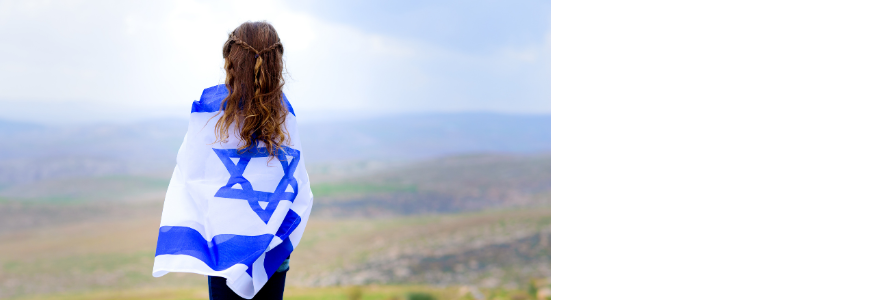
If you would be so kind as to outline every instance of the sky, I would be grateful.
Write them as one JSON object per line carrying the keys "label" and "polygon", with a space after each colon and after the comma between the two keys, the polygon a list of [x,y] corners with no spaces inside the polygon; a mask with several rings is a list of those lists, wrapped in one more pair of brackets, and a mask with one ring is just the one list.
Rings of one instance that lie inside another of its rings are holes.
{"label": "sky", "polygon": [[550,114],[550,2],[534,0],[506,1],[388,1],[332,0],[310,1],[0,1],[0,106],[0,119],[45,123],[122,122],[166,117],[186,118],[192,101],[198,98],[203,89],[223,82],[221,47],[229,32],[243,22],[265,20],[274,25],[284,44],[287,73],[285,91],[300,119],[307,120],[401,113],[479,111],[509,113]]}

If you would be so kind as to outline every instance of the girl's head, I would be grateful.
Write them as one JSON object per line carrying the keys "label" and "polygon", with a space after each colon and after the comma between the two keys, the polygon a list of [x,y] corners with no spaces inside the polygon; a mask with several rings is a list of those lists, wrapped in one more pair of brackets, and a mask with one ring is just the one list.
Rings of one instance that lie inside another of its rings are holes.
{"label": "girl's head", "polygon": [[245,22],[233,31],[223,46],[223,57],[225,61],[226,78],[225,82],[229,93],[221,107],[224,107],[224,112],[216,124],[215,131],[218,140],[226,140],[230,134],[237,134],[244,143],[239,149],[256,148],[262,140],[272,157],[278,147],[290,140],[283,126],[288,112],[282,101],[282,88],[284,81],[282,77],[283,63],[282,59],[283,47],[273,26],[265,22]]}

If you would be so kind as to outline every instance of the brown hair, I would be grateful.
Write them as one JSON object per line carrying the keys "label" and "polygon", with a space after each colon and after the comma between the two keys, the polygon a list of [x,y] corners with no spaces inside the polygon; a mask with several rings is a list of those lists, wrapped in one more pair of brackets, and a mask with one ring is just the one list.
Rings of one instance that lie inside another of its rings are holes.
{"label": "brown hair", "polygon": [[264,21],[259,22],[245,22],[230,33],[228,39],[223,46],[223,57],[225,61],[226,78],[225,82],[228,94],[221,104],[223,113],[214,128],[217,141],[226,140],[229,136],[229,129],[235,124],[234,128],[244,143],[238,150],[256,149],[260,141],[264,142],[270,157],[274,156],[279,147],[289,140],[284,124],[288,110],[282,99],[283,72],[283,47],[273,26]]}

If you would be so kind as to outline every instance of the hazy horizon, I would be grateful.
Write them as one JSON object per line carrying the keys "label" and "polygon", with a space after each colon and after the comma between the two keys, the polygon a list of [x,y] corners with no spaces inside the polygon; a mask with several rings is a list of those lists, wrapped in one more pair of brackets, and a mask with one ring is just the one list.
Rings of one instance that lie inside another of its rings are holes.
{"label": "hazy horizon", "polygon": [[[298,124],[354,122],[358,121],[412,116],[455,115],[470,115],[479,114],[505,116],[523,116],[550,117],[550,112],[502,112],[483,110],[455,111],[414,111],[392,112],[346,110],[319,110],[295,109]],[[39,116],[29,115],[25,118],[16,117],[12,114],[5,114],[0,111],[0,126],[4,123],[11,124],[24,124],[46,126],[84,126],[105,124],[120,125],[127,125],[146,122],[154,122],[167,120],[186,122],[189,114],[177,115],[145,114],[137,116],[112,116],[110,111],[100,112],[105,116],[94,118],[96,111],[90,111],[79,115],[70,115],[65,118],[56,118],[64,112],[56,112]]]}

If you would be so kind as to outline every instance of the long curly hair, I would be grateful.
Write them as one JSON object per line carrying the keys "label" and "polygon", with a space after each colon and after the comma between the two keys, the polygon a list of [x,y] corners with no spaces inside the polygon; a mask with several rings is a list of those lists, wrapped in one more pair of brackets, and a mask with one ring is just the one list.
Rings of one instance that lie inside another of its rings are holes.
{"label": "long curly hair", "polygon": [[218,142],[227,140],[230,134],[230,127],[243,143],[238,150],[255,149],[259,146],[259,142],[264,142],[271,160],[279,148],[290,140],[284,125],[288,110],[282,99],[283,75],[283,46],[274,27],[265,21],[260,22],[245,22],[231,32],[223,47],[226,75],[225,84],[229,93],[221,105],[223,113],[216,124],[215,133]]}

